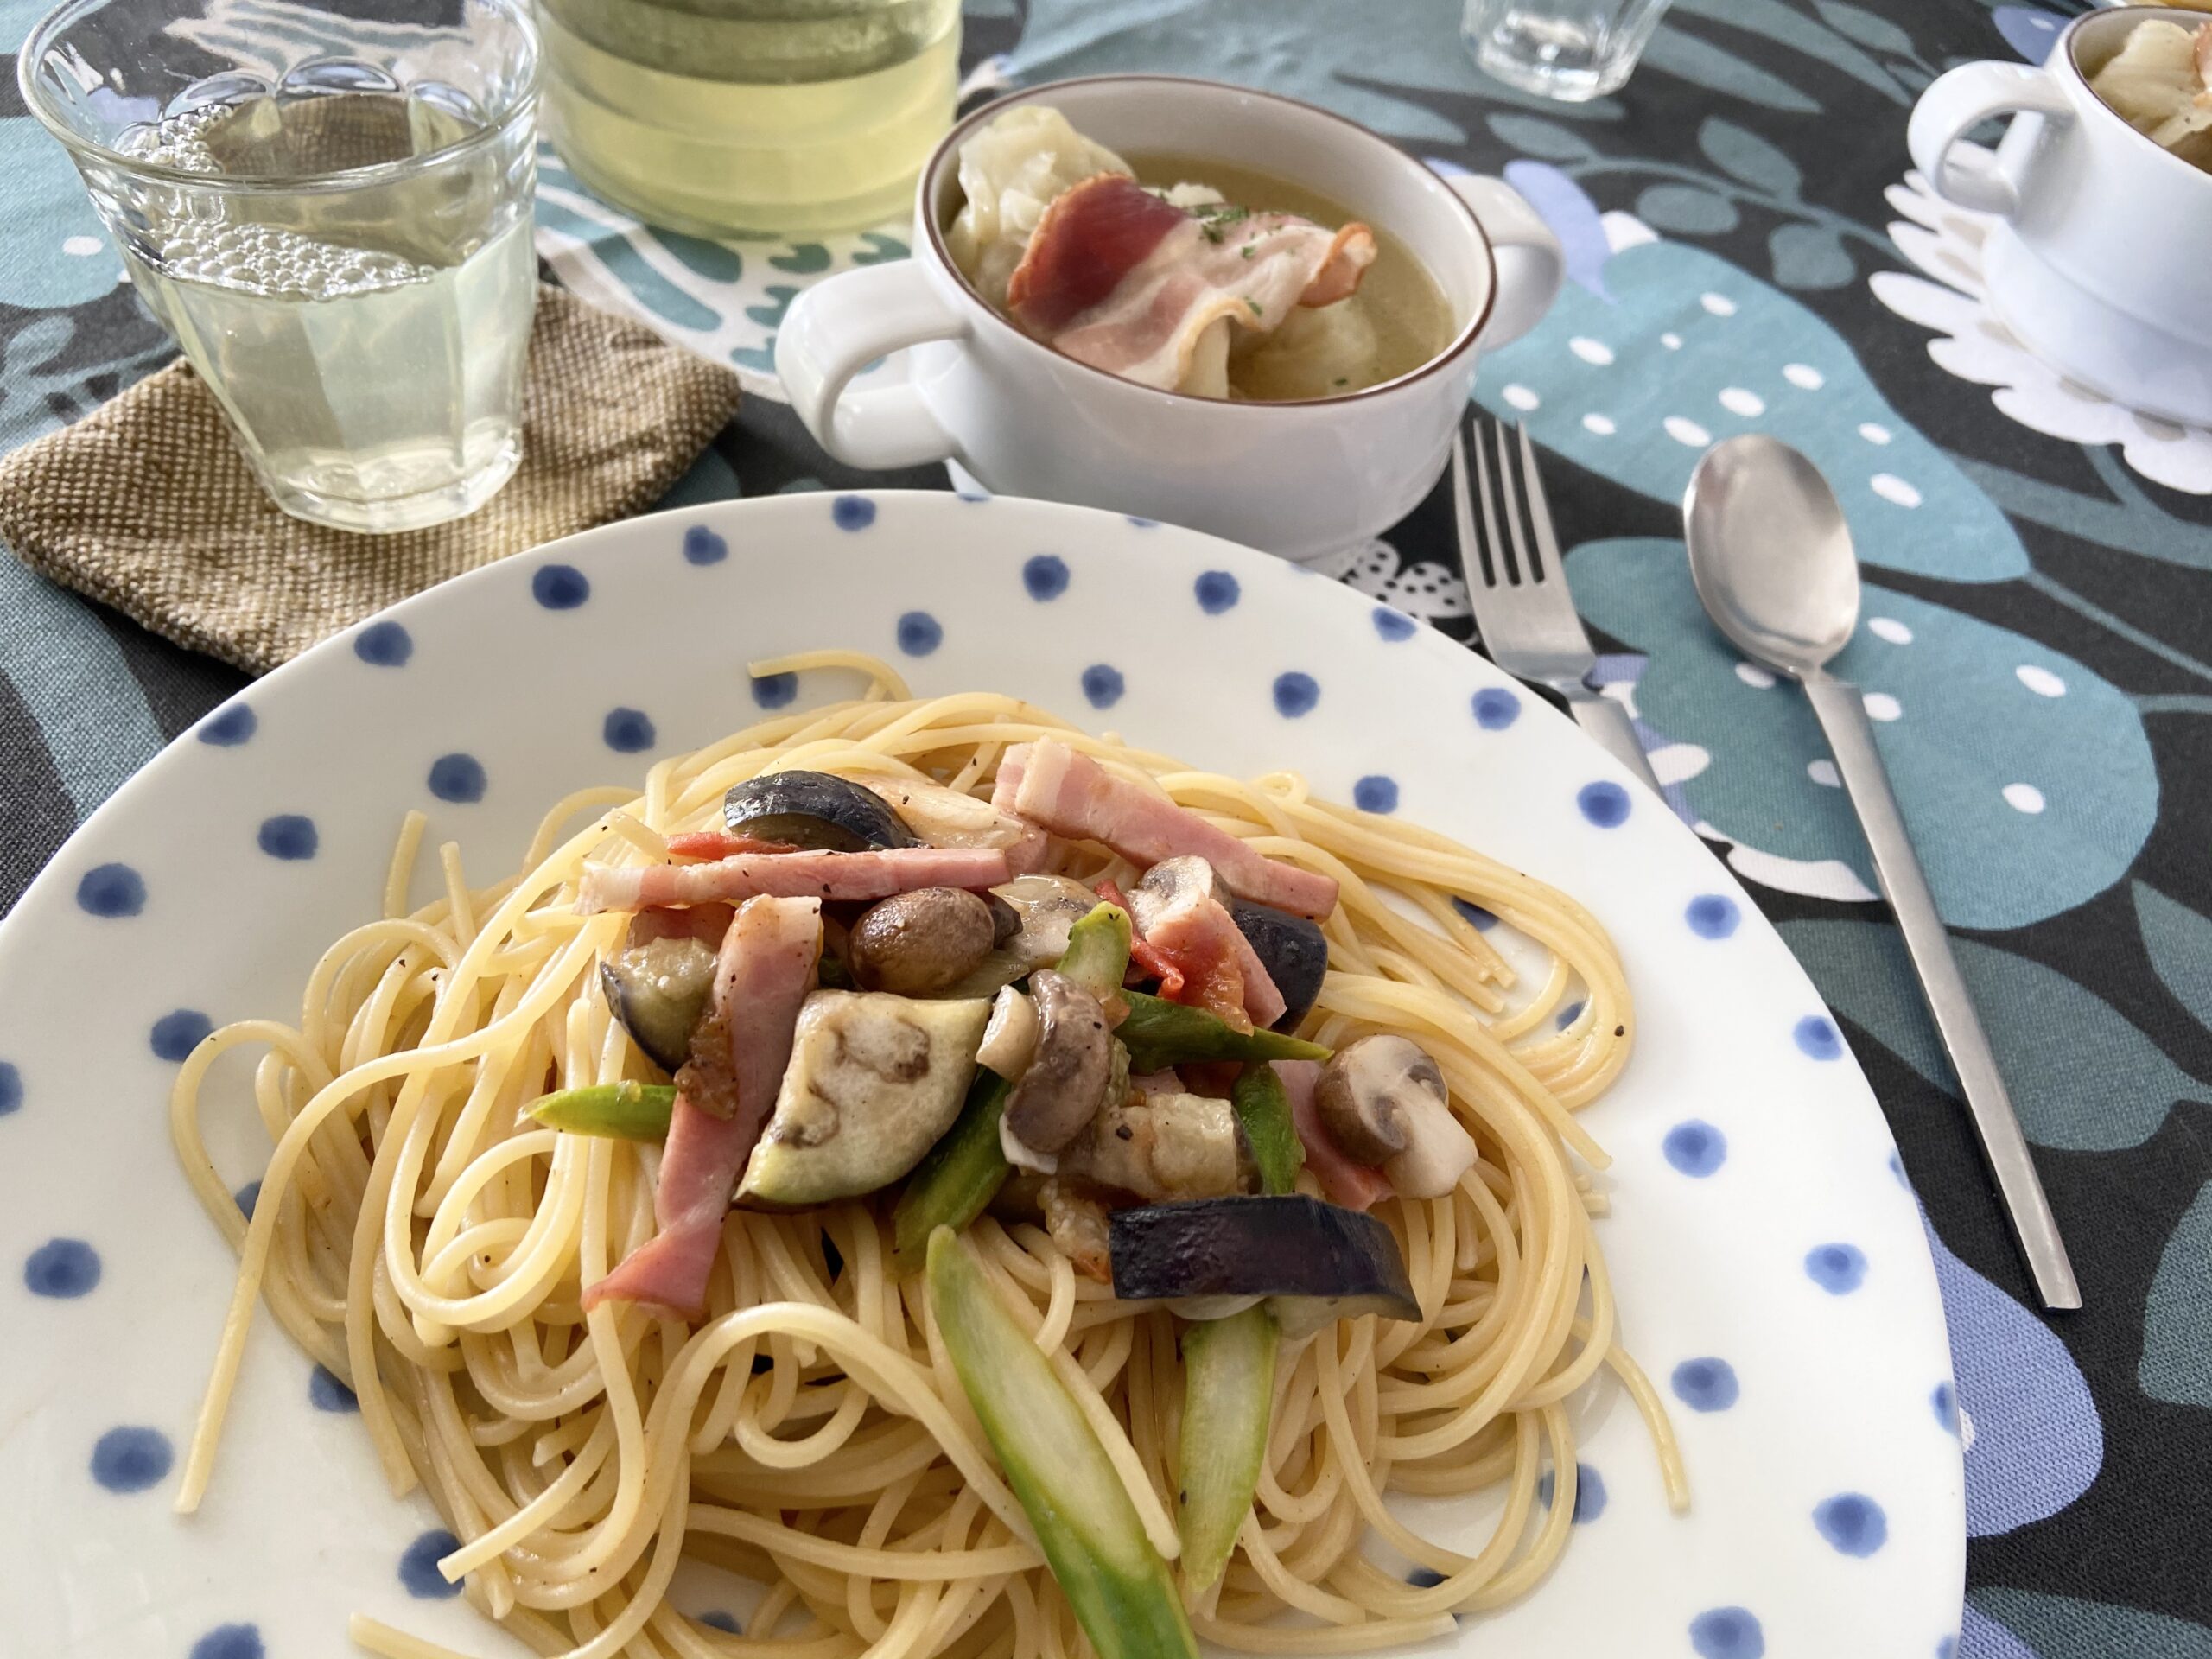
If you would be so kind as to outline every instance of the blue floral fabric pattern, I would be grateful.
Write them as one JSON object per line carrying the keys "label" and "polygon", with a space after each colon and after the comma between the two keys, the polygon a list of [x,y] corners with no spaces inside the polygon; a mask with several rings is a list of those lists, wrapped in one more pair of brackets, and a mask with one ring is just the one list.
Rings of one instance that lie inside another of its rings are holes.
{"label": "blue floral fabric pattern", "polygon": [[[969,96],[1051,78],[1135,69],[1214,75],[1310,99],[1376,127],[1443,174],[1502,174],[1560,237],[1570,281],[1543,325],[1484,360],[1477,397],[1539,442],[1574,595],[1602,652],[1593,683],[1629,706],[1672,805],[1737,872],[1813,974],[1836,1019],[1808,1014],[1798,1046],[1815,1058],[1855,1053],[1884,1102],[1924,1215],[1952,1330],[1957,1384],[1934,1391],[1928,1409],[1966,1446],[1969,1582],[1954,1659],[2212,1659],[2212,498],[2163,485],[2139,457],[1992,416],[1986,392],[1931,362],[1929,334],[1882,299],[1915,264],[1891,236],[1910,104],[1943,67],[1976,57],[2040,60],[2081,0],[1678,0],[1624,91],[1580,106],[1549,105],[1484,81],[1459,48],[1451,0],[967,0]],[[1835,772],[1802,699],[1727,647],[1698,611],[1681,547],[1680,491],[1709,442],[1756,429],[1802,448],[1837,484],[1866,574],[1862,628],[1837,665],[1857,682],[2082,1274],[2088,1307],[2062,1320],[2036,1312]],[[822,239],[707,242],[646,228],[593,199],[547,147],[542,160],[538,250],[558,281],[739,369],[756,395],[666,505],[791,490],[946,484],[940,473],[858,476],[821,454],[773,395],[773,337],[793,297],[829,272],[906,256],[905,223]],[[0,905],[10,903],[71,830],[168,738],[244,742],[256,718],[238,678],[0,560]],[[0,447],[12,448],[84,414],[172,354],[130,290],[66,158],[16,101],[13,75],[0,75],[0,159],[14,212],[0,222]],[[1402,641],[1423,620],[1471,640],[1448,505],[1440,496],[1336,570],[1374,598],[1376,637]],[[88,1245],[56,1239],[28,1287],[41,1297],[82,1295],[101,1270]],[[1723,1360],[1701,1358],[1666,1379],[1683,1411],[1726,1411],[1738,1383]],[[1665,1151],[1687,1179],[1713,1176],[1729,1149],[1688,1107]],[[1690,1631],[1700,1653],[1756,1654],[1766,1638],[1744,1609],[1713,1608]],[[1845,1492],[1817,1522],[1840,1552],[1879,1547],[1881,1511]],[[93,916],[126,916],[147,897],[135,870],[90,871],[77,898]],[[413,642],[390,622],[353,636],[365,673],[404,666]],[[101,1465],[122,1491],[168,1451],[127,1429]],[[427,782],[441,799],[471,802],[497,781],[456,753]],[[280,815],[260,827],[270,858],[312,861],[316,826]],[[1814,1283],[1846,1295],[1866,1268],[1839,1243],[1806,1257]],[[645,712],[613,709],[601,735],[625,753],[656,746]],[[530,590],[552,609],[586,602],[564,566],[539,566]],[[179,1008],[147,1033],[158,1054],[186,1046],[204,1016]],[[1687,925],[1720,938],[1742,919],[1729,900],[1698,901]],[[245,1626],[214,1630],[193,1650],[224,1659],[262,1650]],[[0,40],[20,40],[47,0],[0,0]],[[918,656],[936,648],[941,625],[914,612],[895,643]],[[1311,709],[1317,683],[1287,673],[1274,695],[1286,716]],[[1496,691],[1472,710],[1486,730],[1511,725],[1523,702]],[[1119,671],[1100,662],[1080,682],[1099,709],[1122,695]],[[1193,572],[1196,605],[1234,607],[1236,587]],[[1041,559],[1024,581],[1048,605],[1067,581]],[[1389,810],[1395,783],[1362,779],[1363,804]],[[711,564],[730,550],[703,533],[683,556]],[[753,687],[764,709],[794,694],[778,676]],[[1625,804],[1605,796],[1584,804],[1593,825]],[[0,1065],[0,1115],[22,1086]]]}

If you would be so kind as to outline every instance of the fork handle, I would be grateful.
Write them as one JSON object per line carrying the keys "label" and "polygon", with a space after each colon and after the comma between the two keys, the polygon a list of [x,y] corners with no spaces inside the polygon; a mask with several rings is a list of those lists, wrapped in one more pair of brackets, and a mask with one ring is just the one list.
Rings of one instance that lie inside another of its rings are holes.
{"label": "fork handle", "polygon": [[1960,969],[1880,758],[1859,689],[1847,681],[1811,676],[1803,683],[1868,842],[1880,887],[1894,912],[1927,1003],[1955,1069],[2004,1204],[2044,1304],[2052,1309],[2079,1309],[2082,1300],[2070,1262],[1994,1056]]}
{"label": "fork handle", "polygon": [[1656,795],[1662,794],[1661,787],[1637,736],[1627,710],[1619,702],[1578,685],[1567,690],[1567,705],[1578,724],[1608,752],[1629,768]]}

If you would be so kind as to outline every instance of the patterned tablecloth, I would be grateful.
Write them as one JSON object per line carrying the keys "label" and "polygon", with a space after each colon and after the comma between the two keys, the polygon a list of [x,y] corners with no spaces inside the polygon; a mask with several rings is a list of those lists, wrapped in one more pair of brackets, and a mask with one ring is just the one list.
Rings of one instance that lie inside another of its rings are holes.
{"label": "patterned tablecloth", "polygon": [[[1584,106],[1548,106],[1484,82],[1459,48],[1452,0],[968,0],[970,89],[1102,71],[1166,68],[1245,81],[1320,102],[1393,136],[1441,171],[1501,171],[1535,204],[1568,249],[1572,281],[1541,327],[1484,362],[1480,400],[1528,420],[1544,450],[1573,588],[1604,650],[1598,677],[1632,709],[1671,802],[1744,879],[1820,983],[1883,1101],[1923,1203],[1954,1337],[1958,1395],[1929,1403],[1967,1444],[1969,1592],[1957,1651],[1971,1659],[2212,1659],[2212,434],[2140,418],[2099,402],[2028,359],[1980,305],[1977,219],[1934,202],[1903,153],[1910,101],[1942,67],[1971,57],[2040,59],[2064,16],[1983,0],[1681,0],[1624,92]],[[1811,454],[1843,494],[1869,581],[1863,628],[1839,666],[1866,688],[1880,742],[2074,1249],[2088,1306],[2060,1320],[2037,1316],[1836,779],[1802,700],[1728,651],[1697,612],[1675,504],[1707,441],[1755,428]],[[769,352],[779,318],[804,284],[836,269],[904,255],[903,226],[819,242],[711,245],[646,232],[592,200],[548,152],[538,207],[540,251],[569,286],[739,366],[758,395],[671,498],[679,501],[864,482],[943,486],[942,474],[859,478],[822,456],[773,396]],[[108,792],[239,680],[0,560],[0,906]],[[130,291],[67,162],[16,102],[12,73],[0,78],[0,446],[13,446],[78,416],[169,357],[171,347]],[[1444,503],[1433,499],[1386,538],[1344,555],[1337,575],[1460,639],[1471,632]],[[0,40],[20,40],[45,0],[0,0]],[[227,0],[247,27],[282,11],[283,0]]]}

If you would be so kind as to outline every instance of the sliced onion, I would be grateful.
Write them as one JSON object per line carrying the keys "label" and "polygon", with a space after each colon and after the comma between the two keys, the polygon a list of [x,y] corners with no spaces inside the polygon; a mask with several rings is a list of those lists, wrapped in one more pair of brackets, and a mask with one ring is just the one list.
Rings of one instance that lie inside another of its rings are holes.
{"label": "sliced onion", "polygon": [[1009,1082],[1017,1080],[1033,1062],[1040,1034],[1040,1020],[1033,1003],[1027,995],[1010,984],[999,989],[976,1058],[978,1064]]}

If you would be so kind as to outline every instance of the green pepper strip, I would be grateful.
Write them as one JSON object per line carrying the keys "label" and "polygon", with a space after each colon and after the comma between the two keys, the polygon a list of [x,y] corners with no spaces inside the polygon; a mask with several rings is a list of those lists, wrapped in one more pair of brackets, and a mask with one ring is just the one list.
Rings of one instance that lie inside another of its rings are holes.
{"label": "green pepper strip", "polygon": [[652,1084],[626,1080],[613,1084],[565,1090],[543,1096],[524,1109],[544,1126],[569,1133],[645,1141],[664,1141],[669,1132],[677,1091],[673,1084]]}
{"label": "green pepper strip", "polygon": [[1281,1195],[1293,1192],[1296,1174],[1304,1163],[1304,1150],[1292,1119],[1287,1090],[1271,1065],[1260,1061],[1245,1065],[1232,1088],[1231,1104],[1260,1174],[1263,1194]]}
{"label": "green pepper strip", "polygon": [[1302,1059],[1325,1060],[1332,1052],[1327,1047],[1268,1030],[1240,1032],[1211,1013],[1144,993],[1124,990],[1122,995],[1130,1012],[1114,1033],[1129,1050],[1133,1072],[1147,1073],[1185,1062]]}

